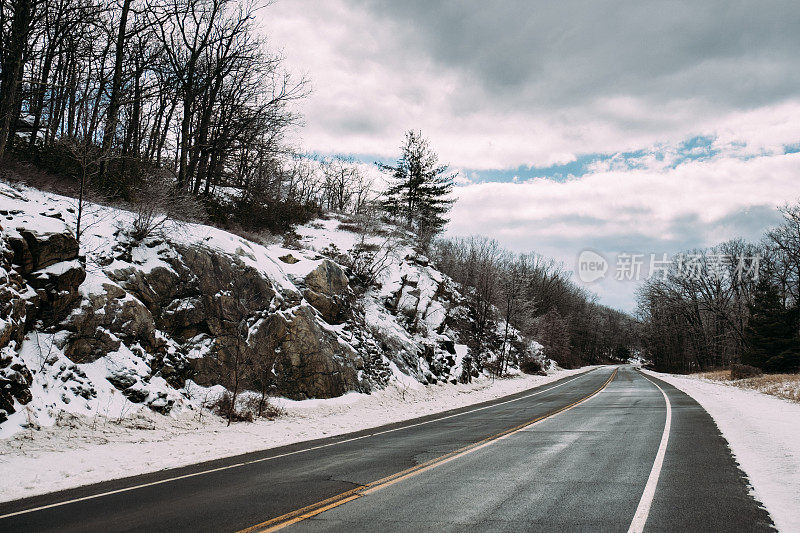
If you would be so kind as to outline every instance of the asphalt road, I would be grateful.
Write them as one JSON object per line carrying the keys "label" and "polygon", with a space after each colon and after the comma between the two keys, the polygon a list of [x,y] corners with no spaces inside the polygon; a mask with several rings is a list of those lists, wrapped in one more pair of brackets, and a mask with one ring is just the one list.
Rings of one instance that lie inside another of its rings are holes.
{"label": "asphalt road", "polygon": [[624,366],[603,368],[485,404],[351,434],[0,504],[0,531],[225,531],[278,529],[305,531],[495,531],[772,531],[771,518],[749,494],[746,481],[709,415],[694,400],[669,385]]}

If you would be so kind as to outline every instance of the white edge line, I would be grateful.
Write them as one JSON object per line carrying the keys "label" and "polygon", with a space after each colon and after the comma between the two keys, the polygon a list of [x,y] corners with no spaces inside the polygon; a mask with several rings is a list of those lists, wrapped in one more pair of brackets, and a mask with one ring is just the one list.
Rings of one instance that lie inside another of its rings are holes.
{"label": "white edge line", "polygon": [[565,381],[557,385],[517,398],[430,420],[347,439],[263,458],[233,464],[225,466],[201,471],[128,487],[40,506],[0,515],[0,520],[21,515],[80,502],[171,482],[249,465],[272,460],[354,441],[407,429],[472,413],[529,398],[556,389],[599,369],[595,368]]}
{"label": "white edge line", "polygon": [[666,418],[661,440],[651,471],[641,498],[627,533],[642,533],[647,521],[655,493],[663,463],[668,443],[671,426],[672,410],[670,401],[666,393],[656,382],[651,380],[645,375],[641,373],[639,374],[656,386],[663,395],[666,405]]}

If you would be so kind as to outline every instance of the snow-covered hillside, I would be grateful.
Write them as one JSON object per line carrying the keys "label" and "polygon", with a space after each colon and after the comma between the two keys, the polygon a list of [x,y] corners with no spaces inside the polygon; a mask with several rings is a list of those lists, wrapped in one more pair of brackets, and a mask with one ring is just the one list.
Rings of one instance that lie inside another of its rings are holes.
{"label": "snow-covered hillside", "polygon": [[[61,424],[72,416],[118,420],[134,417],[143,409],[170,418],[209,407],[226,387],[254,391],[241,396],[279,396],[295,399],[336,397],[349,391],[366,393],[392,385],[451,383],[478,372],[461,365],[468,355],[462,326],[469,323],[469,314],[455,285],[412,248],[404,232],[386,224],[368,231],[339,215],[312,222],[266,246],[203,224],[170,224],[165,232],[135,242],[126,232],[136,215],[120,209],[91,205],[84,210],[80,248],[71,235],[75,226],[76,200],[0,181],[0,274],[3,278],[0,317],[0,436],[9,436],[21,430]],[[530,341],[531,355],[539,355],[540,346]]]}

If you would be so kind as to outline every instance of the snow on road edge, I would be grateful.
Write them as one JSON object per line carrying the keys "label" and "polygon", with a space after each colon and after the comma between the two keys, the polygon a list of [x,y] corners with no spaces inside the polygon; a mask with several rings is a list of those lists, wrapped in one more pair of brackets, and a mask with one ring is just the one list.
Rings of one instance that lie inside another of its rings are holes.
{"label": "snow on road edge", "polygon": [[286,415],[274,421],[261,420],[253,423],[238,423],[226,428],[223,420],[207,415],[199,421],[197,413],[189,413],[178,419],[165,417],[144,411],[132,420],[126,419],[119,423],[106,419],[94,420],[83,417],[71,419],[62,425],[30,432],[23,432],[0,442],[0,501],[6,501],[195,463],[365,429],[445,411],[509,395],[590,370],[593,366],[574,370],[557,370],[546,376],[519,375],[512,378],[495,380],[483,377],[470,384],[423,386],[417,382],[393,385],[372,394],[351,393],[332,399],[295,401],[277,400],[286,411]]}
{"label": "snow on road edge", "polygon": [[728,443],[733,454],[750,481],[757,499],[763,503],[780,531],[800,531],[800,405],[755,391],[745,390],[695,377],[679,376],[643,370],[643,372],[667,382],[695,399],[712,417]]}

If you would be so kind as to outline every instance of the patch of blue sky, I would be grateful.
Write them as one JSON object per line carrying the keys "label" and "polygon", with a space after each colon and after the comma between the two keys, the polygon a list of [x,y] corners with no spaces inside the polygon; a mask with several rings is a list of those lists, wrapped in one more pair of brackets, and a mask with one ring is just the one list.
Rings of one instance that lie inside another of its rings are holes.
{"label": "patch of blue sky", "polygon": [[396,157],[379,156],[370,154],[348,153],[324,153],[316,151],[308,152],[301,155],[308,158],[320,160],[332,157],[340,156],[364,163],[369,164],[379,163],[383,164],[392,165],[396,163]]}
{"label": "patch of blue sky", "polygon": [[[521,182],[539,178],[562,182],[572,178],[578,178],[603,168],[619,170],[636,170],[649,168],[654,159],[662,168],[673,168],[688,162],[711,159],[721,154],[724,150],[715,144],[715,136],[695,136],[675,144],[658,144],[650,148],[609,154],[597,153],[579,154],[570,162],[546,166],[524,165],[515,168],[497,169],[460,169],[470,183]],[[375,163],[394,164],[396,158],[367,154],[342,154],[349,158],[369,164]],[[784,153],[800,153],[800,143],[784,145]],[[313,152],[304,154],[308,157],[320,158],[333,155]],[[745,159],[757,157],[756,153],[738,156]],[[744,143],[740,146],[733,144],[727,148],[745,148]]]}
{"label": "patch of blue sky", "polygon": [[673,168],[685,162],[711,158],[719,154],[719,149],[713,146],[714,138],[707,136],[696,136],[675,145],[658,145],[650,149],[646,149],[608,154],[595,153],[578,155],[574,160],[566,163],[547,166],[521,166],[511,169],[477,170],[465,169],[464,173],[473,183],[490,182],[522,182],[537,178],[542,178],[562,182],[568,179],[582,176],[596,171],[606,165],[611,168],[629,170],[648,168],[650,158]]}
{"label": "patch of blue sky", "polygon": [[800,152],[800,143],[794,143],[796,144],[792,144],[786,145],[784,147],[784,153],[787,154],[791,154]]}

